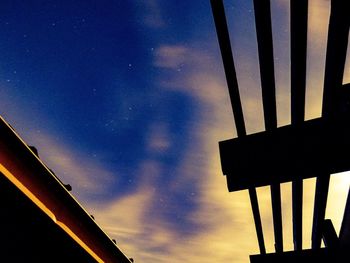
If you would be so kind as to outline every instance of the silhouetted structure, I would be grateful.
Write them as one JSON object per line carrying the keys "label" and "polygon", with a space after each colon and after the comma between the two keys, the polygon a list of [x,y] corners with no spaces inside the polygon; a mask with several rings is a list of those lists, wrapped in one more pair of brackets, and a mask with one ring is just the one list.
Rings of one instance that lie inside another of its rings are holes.
{"label": "silhouetted structure", "polygon": [[35,148],[27,146],[9,125],[0,117],[0,202],[1,214],[0,218],[1,232],[1,252],[0,256],[1,262],[104,262],[127,263],[134,262],[124,255],[112,240],[108,237],[68,191],[70,186],[64,185],[40,159]]}
{"label": "silhouetted structure", "polygon": [[[304,110],[305,98],[308,0],[290,0],[291,80],[291,124],[277,129],[273,48],[270,4],[270,0],[254,0],[255,21],[258,47],[265,126],[266,131],[247,136],[241,103],[224,8],[222,0],[211,0],[212,9],[226,76],[238,137],[238,138],[219,142],[222,171],[226,175],[229,192],[248,188],[260,251],[260,255],[250,256],[251,263],[267,262],[347,262],[350,258],[350,194],[348,197],[340,233],[338,237],[330,220],[324,220],[330,174],[350,170],[350,157],[346,153],[350,145],[350,85],[342,85],[348,40],[350,17],[350,1],[331,0],[331,13],[329,23],[322,112],[322,118],[304,121]],[[255,187],[271,185],[271,194],[276,253],[266,254],[258,203]],[[312,249],[302,250],[302,208],[303,178],[317,177],[312,235]],[[294,251],[283,252],[282,223],[280,185],[284,182],[292,182],[292,198]],[[321,248],[322,238],[326,248]]]}

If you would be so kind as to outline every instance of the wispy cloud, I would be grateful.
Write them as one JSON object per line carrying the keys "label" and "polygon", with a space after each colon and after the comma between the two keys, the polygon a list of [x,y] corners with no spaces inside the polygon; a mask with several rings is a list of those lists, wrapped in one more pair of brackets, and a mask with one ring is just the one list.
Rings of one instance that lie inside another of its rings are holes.
{"label": "wispy cloud", "polygon": [[[171,140],[170,131],[166,122],[156,121],[150,125],[147,147],[151,154],[134,168],[139,178],[136,189],[123,196],[116,197],[104,203],[89,203],[97,221],[116,242],[127,255],[143,262],[175,262],[212,262],[214,257],[219,262],[224,261],[247,262],[249,253],[257,252],[257,245],[255,241],[253,221],[246,191],[229,195],[226,189],[226,181],[221,172],[217,141],[233,137],[235,133],[227,90],[223,76],[218,73],[220,60],[205,51],[179,46],[166,45],[159,48],[154,65],[166,71],[177,71],[179,65],[183,67],[181,82],[176,77],[164,82],[163,88],[170,91],[181,92],[200,102],[202,114],[199,119],[188,128],[188,144],[184,149],[183,156],[176,167],[170,166],[160,158],[152,153],[167,153],[176,142]],[[171,202],[177,194],[191,198],[192,210]],[[187,232],[181,222],[194,225],[194,230]],[[174,217],[179,223],[168,221],[164,214]],[[176,219],[178,213],[183,217]],[[178,211],[185,208],[186,212]],[[240,246],[234,246],[239,242]]]}
{"label": "wispy cloud", "polygon": [[58,143],[56,139],[42,131],[35,130],[27,132],[27,143],[34,145],[38,150],[40,157],[47,166],[55,172],[58,177],[66,184],[70,184],[73,188],[72,194],[78,197],[78,200],[84,202],[84,205],[88,206],[88,201],[94,200],[98,201],[105,198],[105,195],[108,191],[111,185],[115,184],[118,177],[115,173],[104,168],[102,163],[96,158],[78,151],[71,146]]}
{"label": "wispy cloud", "polygon": [[134,4],[140,7],[140,12],[142,19],[143,24],[152,29],[157,29],[164,28],[166,24],[163,17],[162,11],[159,0],[143,0],[141,1],[137,0]]}
{"label": "wispy cloud", "polygon": [[168,128],[166,123],[153,123],[150,128],[148,133],[149,135],[147,140],[148,144],[149,151],[153,153],[163,153],[167,151],[171,146],[172,143],[169,134],[169,128]]}
{"label": "wispy cloud", "polygon": [[[106,229],[111,229],[117,220],[122,226],[125,219],[127,227],[130,223],[131,230],[124,238],[122,233],[116,233],[127,241],[127,250],[138,260],[148,262],[168,262],[170,257],[172,262],[212,262],[213,257],[220,261],[227,261],[232,260],[232,254],[237,262],[246,262],[250,253],[257,252],[257,245],[255,241],[253,221],[250,211],[250,205],[245,191],[229,195],[226,189],[226,179],[221,173],[217,141],[233,137],[235,132],[225,82],[218,73],[217,64],[221,62],[206,52],[181,46],[166,46],[159,47],[155,61],[155,66],[168,70],[176,71],[180,65],[184,68],[181,81],[176,78],[161,82],[166,89],[185,93],[202,103],[204,112],[196,124],[191,127],[190,135],[193,139],[184,157],[178,167],[178,171],[172,176],[176,176],[167,187],[171,187],[167,195],[172,195],[172,191],[183,191],[183,195],[189,194],[184,186],[187,182],[193,184],[197,189],[192,197],[195,203],[195,208],[184,215],[187,220],[198,226],[198,230],[187,235],[183,235],[181,230],[175,227],[182,227],[166,221],[157,212],[150,214],[147,210],[151,211],[162,196],[157,190],[157,185],[151,185],[158,180],[145,180],[140,183],[139,188],[133,196],[116,200],[104,208],[100,208],[97,213],[101,216],[101,224],[105,225]],[[163,165],[156,162],[149,163],[143,167],[144,173],[168,176],[165,169],[158,169]],[[161,131],[160,141],[165,141],[167,131],[164,127],[154,133]],[[124,206],[128,207],[129,215],[122,212]],[[158,145],[153,142],[154,138],[150,136],[150,145]],[[119,214],[125,218],[118,220],[114,217]],[[236,242],[240,242],[240,247],[234,248]],[[132,201],[140,205],[131,205]],[[126,200],[131,203],[125,205]],[[194,70],[185,70],[192,67]],[[111,213],[106,211],[116,211]]]}
{"label": "wispy cloud", "polygon": [[[180,91],[196,98],[205,103],[206,108],[212,110],[217,110],[216,114],[227,117],[232,112],[229,100],[229,96],[221,65],[219,58],[214,59],[212,51],[209,49],[198,48],[198,45],[191,46],[177,45],[162,45],[157,50],[155,60],[155,66],[165,70],[165,77],[159,80],[160,85],[171,90]],[[257,62],[253,56],[246,59],[238,75],[240,82],[240,89],[244,114],[248,132],[252,133],[263,129],[262,105],[261,100],[261,93],[255,79],[256,66],[254,66]],[[232,116],[228,123],[233,123]],[[175,73],[169,76],[168,72]]]}
{"label": "wispy cloud", "polygon": [[185,62],[188,62],[189,49],[187,47],[180,45],[164,45],[157,48],[155,56],[155,66],[162,68],[173,69],[180,69],[180,67],[184,65]]}

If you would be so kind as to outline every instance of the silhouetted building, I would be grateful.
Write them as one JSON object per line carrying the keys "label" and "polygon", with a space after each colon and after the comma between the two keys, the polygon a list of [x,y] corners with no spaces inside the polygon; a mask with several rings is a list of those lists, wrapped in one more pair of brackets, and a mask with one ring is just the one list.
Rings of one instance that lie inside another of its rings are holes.
{"label": "silhouetted building", "polygon": [[[250,256],[251,263],[271,262],[348,262],[350,258],[350,194],[348,198],[340,232],[338,237],[331,221],[325,217],[330,174],[350,170],[350,157],[347,153],[350,146],[350,85],[343,85],[343,78],[348,41],[350,18],[350,1],[331,0],[331,10],[329,22],[322,110],[322,117],[304,122],[306,78],[308,0],[290,0],[291,94],[291,124],[278,129],[277,124],[273,49],[270,0],[253,0],[260,69],[265,131],[247,136],[228,30],[224,7],[222,0],[211,0],[212,9],[227,81],[238,137],[219,143],[222,170],[226,177],[229,191],[248,189],[252,208],[260,251],[260,255]],[[270,186],[271,194],[275,244],[275,253],[266,253],[256,189],[260,186]],[[316,177],[316,187],[311,241],[312,245],[311,249],[303,249],[302,240],[302,216],[303,178]],[[283,247],[280,182],[292,182],[292,202],[294,251],[285,252]],[[321,247],[321,240],[324,240],[325,247]]]}
{"label": "silhouetted building", "polygon": [[0,116],[0,203],[1,213],[0,217],[1,235],[1,245],[0,262],[102,262],[129,263],[133,261],[125,256],[116,245],[101,229],[92,218],[81,206],[68,191],[70,186],[64,185],[40,159],[35,147],[28,147],[9,125]]}

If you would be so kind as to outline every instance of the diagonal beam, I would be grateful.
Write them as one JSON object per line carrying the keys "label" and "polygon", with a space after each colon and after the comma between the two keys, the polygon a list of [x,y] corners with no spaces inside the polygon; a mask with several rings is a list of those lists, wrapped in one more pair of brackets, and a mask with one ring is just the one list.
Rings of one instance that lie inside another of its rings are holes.
{"label": "diagonal beam", "polygon": [[290,5],[291,12],[290,23],[291,51],[291,120],[292,124],[296,125],[304,122],[305,106],[306,72],[307,51],[307,47],[308,7],[308,0],[291,0]]}
{"label": "diagonal beam", "polygon": [[322,176],[317,177],[316,186],[315,200],[314,207],[313,223],[312,230],[312,249],[319,249],[321,245],[322,235],[322,228],[324,220],[326,208],[327,201],[330,176],[329,174],[325,174]]}
{"label": "diagonal beam", "polygon": [[216,28],[218,39],[222,57],[230,98],[233,112],[238,136],[246,136],[246,131],[242,107],[239,92],[237,79],[231,47],[231,45],[228,31],[225,12],[222,0],[211,0],[212,11]]}
{"label": "diagonal beam", "polygon": [[[258,47],[260,70],[262,94],[264,113],[265,128],[267,131],[272,130],[277,128],[277,121],[276,102],[275,89],[274,66],[273,51],[272,30],[271,21],[270,0],[254,0],[255,19]],[[280,184],[271,184],[271,193],[273,217],[275,240],[275,246],[276,252],[283,252],[282,220],[281,205]]]}
{"label": "diagonal beam", "polygon": [[[226,78],[233,112],[237,131],[238,137],[242,137],[246,135],[246,131],[242,107],[239,92],[237,79],[228,31],[225,12],[222,0],[211,0],[211,5],[215,24],[220,48],[223,61]],[[250,188],[249,193],[253,214],[256,229],[257,237],[261,254],[265,254],[266,252],[259,209],[257,197],[256,190],[255,188]]]}
{"label": "diagonal beam", "polygon": [[273,222],[274,226],[275,242],[275,251],[278,253],[283,252],[283,244],[282,225],[282,221],[281,200],[281,195],[280,184],[276,183],[271,185],[271,198],[272,202]]}
{"label": "diagonal beam", "polygon": [[[306,72],[307,48],[308,0],[291,0],[290,5],[291,15],[290,20],[291,54],[291,119],[292,125],[298,125],[304,121],[305,107]],[[294,250],[302,250],[302,214],[303,192],[303,183],[302,179],[292,181],[292,202],[293,232]]]}
{"label": "diagonal beam", "polygon": [[274,66],[272,32],[271,20],[270,1],[268,0],[254,0],[255,19],[258,47],[260,70],[261,83],[264,114],[265,127],[267,131],[268,130],[277,128],[277,117],[276,108],[275,89]]}
{"label": "diagonal beam", "polygon": [[323,98],[322,117],[329,118],[334,110],[334,103],[337,90],[341,89],[344,71],[348,40],[350,19],[349,12],[349,1],[332,0],[331,5],[331,11],[328,32],[327,51],[326,56],[324,85]]}
{"label": "diagonal beam", "polygon": [[258,241],[260,252],[260,254],[266,254],[266,250],[264,242],[262,226],[260,214],[259,209],[257,196],[256,189],[254,188],[250,188],[249,190],[249,194],[252,208],[255,225],[256,226],[256,230]]}
{"label": "diagonal beam", "polygon": [[329,219],[325,219],[322,226],[322,236],[324,243],[326,247],[334,249],[338,247],[339,245],[339,239],[337,235],[336,231],[331,220]]}

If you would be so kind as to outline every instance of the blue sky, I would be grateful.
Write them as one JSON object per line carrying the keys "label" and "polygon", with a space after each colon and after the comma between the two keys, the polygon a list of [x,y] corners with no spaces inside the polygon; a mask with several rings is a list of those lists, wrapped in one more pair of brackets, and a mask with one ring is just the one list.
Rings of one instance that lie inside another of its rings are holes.
{"label": "blue sky", "polygon": [[[95,216],[96,220],[126,254],[139,262],[225,262],[248,262],[248,255],[258,252],[247,192],[228,193],[225,180],[220,170],[218,142],[236,136],[209,0],[185,1],[136,0],[124,1],[13,1],[0,2],[0,113],[28,143],[36,146],[41,157],[63,181],[73,186],[73,194],[83,206]],[[250,133],[263,130],[263,125],[258,67],[251,1],[225,1],[247,127]],[[319,117],[322,86],[322,65],[329,8],[329,1],[310,1],[308,82],[306,118]],[[279,126],[290,122],[288,74],[288,15],[288,0],[271,1],[274,24],[277,94]],[[269,250],[273,248],[271,217],[266,189],[259,189],[259,196],[263,201],[262,211]],[[290,185],[284,185],[284,224],[290,229]],[[305,193],[307,202],[306,207],[311,211],[312,194]],[[290,230],[287,235],[287,247],[291,248]],[[350,77],[348,65],[345,78]],[[328,211],[331,216],[341,212],[337,212]],[[312,180],[305,185],[312,188]]]}

